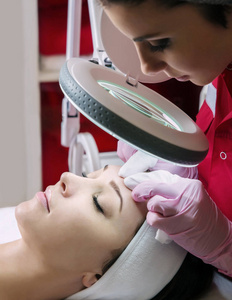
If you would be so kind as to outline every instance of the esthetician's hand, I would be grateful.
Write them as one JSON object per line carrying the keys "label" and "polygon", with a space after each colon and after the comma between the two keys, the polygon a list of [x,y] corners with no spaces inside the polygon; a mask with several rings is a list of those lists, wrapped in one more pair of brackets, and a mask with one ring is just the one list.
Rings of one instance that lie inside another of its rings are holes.
{"label": "esthetician's hand", "polygon": [[135,149],[129,145],[121,141],[118,141],[117,151],[118,157],[126,163],[120,168],[119,175],[124,178],[131,175],[135,174],[139,172],[159,170],[166,170],[173,174],[176,174],[182,177],[189,178],[198,178],[198,174],[197,167],[184,167],[178,166],[174,164],[163,161]]}
{"label": "esthetician's hand", "polygon": [[205,262],[211,264],[227,275],[232,277],[232,224],[220,211],[205,190],[201,182],[197,180],[184,178],[172,174],[166,171],[154,171],[149,173],[139,173],[131,176],[124,179],[126,186],[133,190],[132,195],[135,201],[148,201],[147,206],[149,211],[147,215],[147,222],[152,226],[158,228],[168,234],[171,239],[194,255],[200,258]]}

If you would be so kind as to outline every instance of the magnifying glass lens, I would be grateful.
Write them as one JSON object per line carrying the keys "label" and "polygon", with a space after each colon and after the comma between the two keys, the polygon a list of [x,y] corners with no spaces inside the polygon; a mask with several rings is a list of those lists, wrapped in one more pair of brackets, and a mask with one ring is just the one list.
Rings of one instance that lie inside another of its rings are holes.
{"label": "magnifying glass lens", "polygon": [[113,83],[104,81],[98,81],[98,84],[104,88],[107,91],[116,99],[121,101],[132,108],[141,113],[149,118],[151,118],[164,126],[180,131],[182,131],[181,126],[179,125],[175,119],[170,116],[164,111],[152,102],[136,93],[134,93],[131,91],[123,87]]}

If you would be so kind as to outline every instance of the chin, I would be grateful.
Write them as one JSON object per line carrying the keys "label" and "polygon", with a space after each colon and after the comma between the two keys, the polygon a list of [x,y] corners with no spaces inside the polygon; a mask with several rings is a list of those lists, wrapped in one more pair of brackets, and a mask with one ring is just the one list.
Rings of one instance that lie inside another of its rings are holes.
{"label": "chin", "polygon": [[35,202],[31,200],[20,203],[17,207],[16,205],[15,214],[15,215],[18,227],[19,230],[23,240],[27,242],[28,244],[32,244],[33,238],[36,238],[36,235],[39,239],[38,231],[39,233],[38,227],[40,223],[37,216],[37,211],[35,208]]}
{"label": "chin", "polygon": [[17,222],[19,226],[19,228],[22,223],[23,225],[23,220],[26,214],[27,208],[26,210],[27,206],[27,203],[25,202],[24,202],[20,203],[20,204],[16,206],[15,211],[15,215]]}
{"label": "chin", "polygon": [[27,207],[27,202],[23,202],[19,204],[18,204],[15,209],[15,214],[17,221],[23,213],[23,210],[24,212],[26,205]]}
{"label": "chin", "polygon": [[209,78],[211,79],[206,80],[208,79],[191,79],[190,81],[194,84],[198,86],[202,86],[202,87],[209,84],[210,83],[215,79],[213,78]]}
{"label": "chin", "polygon": [[200,86],[204,86],[209,84],[216,78],[224,71],[224,68],[221,69],[213,70],[204,73],[204,72],[201,73],[199,77],[195,76],[190,79],[193,84]]}
{"label": "chin", "polygon": [[31,213],[34,207],[34,204],[32,200],[27,201],[23,202],[16,206],[15,212],[15,216],[17,221],[19,225],[24,223],[28,221],[25,221],[31,217],[32,217],[32,213]]}

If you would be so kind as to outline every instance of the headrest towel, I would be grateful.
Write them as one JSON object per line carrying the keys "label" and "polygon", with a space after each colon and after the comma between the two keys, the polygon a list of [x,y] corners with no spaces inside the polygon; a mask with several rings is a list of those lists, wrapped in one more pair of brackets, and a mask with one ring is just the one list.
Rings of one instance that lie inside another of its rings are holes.
{"label": "headrest towel", "polygon": [[83,290],[67,298],[78,300],[82,299],[101,300],[120,300],[124,299],[129,300],[145,300],[150,299],[156,295],[168,284],[178,271],[186,256],[187,252],[182,248],[173,242],[166,244],[162,244],[158,241],[155,238],[157,230],[149,225],[145,221],[137,233],[124,251],[117,260],[105,274],[94,284],[90,287]]}

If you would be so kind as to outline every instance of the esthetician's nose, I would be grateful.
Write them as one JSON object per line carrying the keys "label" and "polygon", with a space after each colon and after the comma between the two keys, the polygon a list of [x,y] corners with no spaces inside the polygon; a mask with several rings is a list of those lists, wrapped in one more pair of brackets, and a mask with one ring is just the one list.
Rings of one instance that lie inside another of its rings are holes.
{"label": "esthetician's nose", "polygon": [[60,180],[60,182],[62,190],[62,193],[64,197],[70,197],[79,189],[77,188],[83,184],[85,184],[86,178],[81,177],[69,172],[65,172],[61,175]]}
{"label": "esthetician's nose", "polygon": [[167,66],[166,62],[163,60],[162,53],[155,53],[150,51],[149,47],[143,45],[137,44],[136,45],[136,49],[140,60],[140,64],[141,70],[144,74],[150,76],[154,75],[159,72],[164,71]]}

